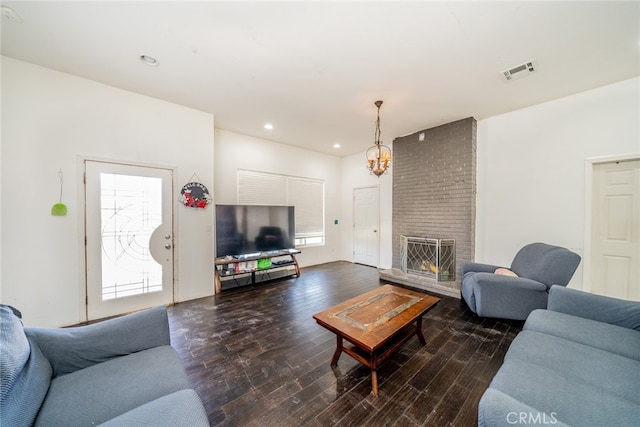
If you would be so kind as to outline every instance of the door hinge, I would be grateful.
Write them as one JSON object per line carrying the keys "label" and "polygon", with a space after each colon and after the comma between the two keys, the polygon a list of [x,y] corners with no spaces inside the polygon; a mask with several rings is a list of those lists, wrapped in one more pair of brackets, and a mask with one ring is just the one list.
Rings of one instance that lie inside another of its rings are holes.
{"label": "door hinge", "polygon": [[84,236],[84,243],[86,247],[87,244],[87,236]]}
{"label": "door hinge", "polygon": [[86,184],[86,172],[84,172],[83,175],[83,184]]}
{"label": "door hinge", "polygon": [[85,305],[88,305],[88,296],[85,296]]}

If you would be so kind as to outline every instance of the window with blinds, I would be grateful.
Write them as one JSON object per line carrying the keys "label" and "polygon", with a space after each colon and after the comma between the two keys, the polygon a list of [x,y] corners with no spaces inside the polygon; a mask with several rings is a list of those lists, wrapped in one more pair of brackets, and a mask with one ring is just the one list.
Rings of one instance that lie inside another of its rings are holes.
{"label": "window with blinds", "polygon": [[295,206],[295,243],[297,247],[324,245],[324,181],[320,180],[245,170],[239,170],[237,187],[238,191],[238,203],[253,205],[268,205]]}

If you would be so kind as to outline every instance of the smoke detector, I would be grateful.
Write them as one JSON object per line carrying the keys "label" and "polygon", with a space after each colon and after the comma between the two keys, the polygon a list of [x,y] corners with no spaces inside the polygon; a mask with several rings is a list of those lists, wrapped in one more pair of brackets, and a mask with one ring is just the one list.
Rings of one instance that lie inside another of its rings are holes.
{"label": "smoke detector", "polygon": [[501,72],[501,75],[508,81],[518,78],[524,77],[529,75],[536,70],[536,65],[535,60],[532,60],[513,67],[507,70]]}

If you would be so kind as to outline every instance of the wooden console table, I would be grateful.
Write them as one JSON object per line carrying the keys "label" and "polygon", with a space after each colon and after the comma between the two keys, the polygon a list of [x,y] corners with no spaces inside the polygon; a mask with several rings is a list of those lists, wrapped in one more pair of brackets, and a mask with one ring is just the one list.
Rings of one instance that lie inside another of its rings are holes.
{"label": "wooden console table", "polygon": [[255,255],[238,257],[223,257],[215,259],[215,267],[214,271],[215,279],[215,292],[218,293],[222,290],[221,275],[218,267],[247,262],[286,256],[291,257],[291,262],[280,264],[272,264],[270,267],[262,269],[252,269],[224,275],[222,277],[230,277],[243,274],[251,274],[251,283],[255,285],[255,280],[256,272],[265,272],[271,270],[290,266],[294,266],[295,270],[295,276],[300,277],[300,270],[295,255],[300,254],[302,251],[295,249],[263,252]]}

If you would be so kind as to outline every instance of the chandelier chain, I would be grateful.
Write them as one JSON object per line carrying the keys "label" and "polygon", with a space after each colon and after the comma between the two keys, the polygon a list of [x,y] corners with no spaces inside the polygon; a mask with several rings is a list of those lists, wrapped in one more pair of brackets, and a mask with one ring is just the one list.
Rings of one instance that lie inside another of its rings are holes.
{"label": "chandelier chain", "polygon": [[376,103],[377,107],[377,113],[376,128],[374,136],[374,141],[376,145],[380,145],[381,143],[381,137],[380,116],[380,109],[381,101],[380,104]]}
{"label": "chandelier chain", "polygon": [[380,108],[383,102],[384,101],[379,100],[374,103],[377,108],[377,116],[375,124],[374,145],[368,149],[366,154],[367,160],[367,166],[371,174],[372,174],[378,177],[387,173],[391,162],[391,152],[390,148],[382,144],[381,137],[380,114]]}

